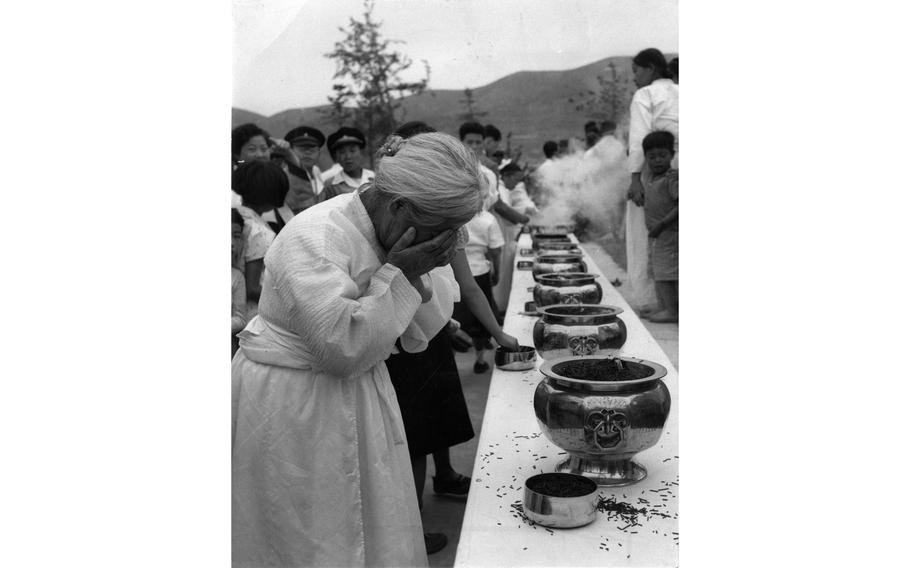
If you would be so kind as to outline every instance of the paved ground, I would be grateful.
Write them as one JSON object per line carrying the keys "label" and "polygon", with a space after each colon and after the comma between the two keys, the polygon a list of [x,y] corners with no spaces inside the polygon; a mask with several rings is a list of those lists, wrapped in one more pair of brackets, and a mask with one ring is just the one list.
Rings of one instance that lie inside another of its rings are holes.
{"label": "paved ground", "polygon": [[[435,472],[431,457],[428,458],[427,475],[422,516],[425,532],[444,532],[450,541],[442,551],[428,557],[431,567],[453,567],[466,501],[434,496],[432,488],[432,476]],[[473,374],[474,353],[455,353],[465,397],[476,436],[470,441],[451,448],[451,462],[456,471],[469,476],[473,470],[474,459],[491,377],[491,371],[479,375]],[[645,321],[645,326],[658,342],[678,370],[678,324],[656,324]],[[610,280],[619,278],[621,282],[626,283],[626,273],[601,246],[595,243],[584,243],[584,248]],[[486,358],[492,365],[492,353]],[[621,285],[618,290],[624,291]]]}

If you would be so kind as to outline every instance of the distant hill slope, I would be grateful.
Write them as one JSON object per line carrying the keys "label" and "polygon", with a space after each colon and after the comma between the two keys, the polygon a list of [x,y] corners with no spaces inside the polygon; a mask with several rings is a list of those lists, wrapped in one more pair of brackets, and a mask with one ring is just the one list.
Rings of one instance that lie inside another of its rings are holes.
{"label": "distant hill slope", "polygon": [[[631,57],[609,57],[575,69],[563,71],[524,71],[511,74],[490,84],[473,89],[475,109],[487,113],[480,121],[494,124],[502,131],[504,138],[508,132],[512,132],[512,149],[523,147],[522,161],[538,162],[543,159],[542,146],[545,141],[583,136],[583,124],[591,118],[584,113],[575,110],[576,102],[569,102],[580,93],[598,89],[597,76],[605,71],[610,63],[614,63],[618,74],[631,82]],[[462,90],[437,90],[406,98],[401,102],[405,120],[422,120],[442,131],[455,135],[462,120],[458,117],[466,110],[460,101],[464,96]],[[254,121],[275,136],[282,136],[293,127],[303,124],[315,126],[327,134],[337,128],[319,112],[320,107],[286,110],[266,118],[248,119],[257,114],[233,108],[233,125]],[[676,55],[668,53],[668,59]]]}

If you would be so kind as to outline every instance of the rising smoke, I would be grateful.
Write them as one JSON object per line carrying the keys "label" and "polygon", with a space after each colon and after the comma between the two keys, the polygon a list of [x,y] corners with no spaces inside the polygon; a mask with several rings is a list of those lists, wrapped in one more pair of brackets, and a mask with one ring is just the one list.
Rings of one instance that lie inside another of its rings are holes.
{"label": "rising smoke", "polygon": [[612,234],[616,237],[622,236],[622,223],[627,191],[630,183],[630,176],[627,170],[627,153],[624,143],[609,135],[604,137],[587,152],[579,149],[569,154],[555,158],[549,166],[540,168],[532,174],[532,181],[538,189],[539,214],[531,221],[535,224],[550,225],[569,223],[580,216],[589,220],[588,231],[594,234]]}

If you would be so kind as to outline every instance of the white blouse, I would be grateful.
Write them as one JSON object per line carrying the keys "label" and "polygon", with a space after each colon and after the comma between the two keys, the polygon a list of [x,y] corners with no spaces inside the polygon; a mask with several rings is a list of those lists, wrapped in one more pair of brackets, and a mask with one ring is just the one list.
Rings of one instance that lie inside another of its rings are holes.
{"label": "white blouse", "polygon": [[629,173],[636,173],[641,172],[645,163],[644,153],[642,149],[642,140],[648,134],[655,131],[663,130],[671,132],[676,138],[676,147],[678,152],[679,116],[678,85],[670,79],[657,79],[647,86],[639,89],[635,92],[630,107],[629,156]]}

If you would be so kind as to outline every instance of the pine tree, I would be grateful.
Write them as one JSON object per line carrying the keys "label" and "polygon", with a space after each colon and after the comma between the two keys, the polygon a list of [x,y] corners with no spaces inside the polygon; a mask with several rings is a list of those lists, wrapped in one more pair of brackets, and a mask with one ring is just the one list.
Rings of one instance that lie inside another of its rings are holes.
{"label": "pine tree", "polygon": [[362,22],[350,17],[348,28],[338,28],[344,35],[343,39],[335,43],[334,50],[324,56],[335,60],[337,67],[333,78],[339,81],[333,87],[334,94],[328,97],[331,106],[328,112],[339,125],[353,123],[365,132],[368,152],[372,166],[375,150],[385,137],[394,131],[398,122],[402,97],[419,94],[425,90],[429,81],[430,71],[429,64],[424,60],[425,76],[422,80],[407,82],[399,76],[413,65],[410,58],[392,48],[392,44],[405,42],[383,38],[380,31],[381,22],[373,20],[374,0],[364,0],[364,10]]}

